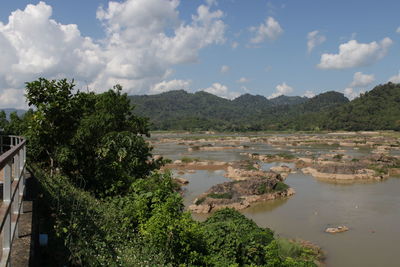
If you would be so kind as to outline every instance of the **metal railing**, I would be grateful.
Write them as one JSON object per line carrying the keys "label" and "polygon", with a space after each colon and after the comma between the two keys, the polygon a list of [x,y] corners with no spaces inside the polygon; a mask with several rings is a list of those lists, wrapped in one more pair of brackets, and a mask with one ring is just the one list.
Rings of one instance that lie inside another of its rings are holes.
{"label": "metal railing", "polygon": [[10,258],[12,246],[15,237],[18,237],[18,222],[20,214],[23,213],[23,199],[25,188],[26,149],[26,142],[24,138],[16,136],[0,136],[0,152],[2,153],[0,156],[0,170],[2,175],[3,196],[0,211],[0,217],[1,249],[0,267],[6,266],[10,266]]}

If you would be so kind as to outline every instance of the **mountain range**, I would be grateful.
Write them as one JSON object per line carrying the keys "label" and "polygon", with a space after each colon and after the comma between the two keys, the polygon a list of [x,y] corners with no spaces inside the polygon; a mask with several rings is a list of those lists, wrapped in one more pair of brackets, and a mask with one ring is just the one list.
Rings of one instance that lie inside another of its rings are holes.
{"label": "mountain range", "polygon": [[295,96],[281,96],[271,99],[258,95],[244,94],[232,100],[226,99],[203,91],[192,93],[181,90],[171,91],[155,95],[142,95],[128,96],[135,107],[135,114],[149,118],[152,130],[208,130],[231,131],[282,130],[390,130],[400,130],[400,84],[387,83],[383,85],[379,85],[370,91],[351,101],[350,101],[341,93],[333,91],[325,92],[311,98]]}

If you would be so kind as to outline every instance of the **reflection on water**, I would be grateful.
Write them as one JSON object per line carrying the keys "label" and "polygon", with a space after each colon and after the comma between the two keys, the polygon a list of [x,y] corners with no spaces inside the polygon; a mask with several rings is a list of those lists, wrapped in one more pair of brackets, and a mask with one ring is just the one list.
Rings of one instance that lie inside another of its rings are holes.
{"label": "reflection on water", "polygon": [[[296,190],[296,194],[288,199],[275,200],[254,205],[242,211],[247,216],[263,227],[269,227],[274,230],[277,235],[293,238],[299,238],[313,242],[322,247],[327,253],[327,265],[335,267],[371,266],[400,266],[398,262],[400,238],[400,178],[392,178],[379,182],[368,182],[344,183],[321,181],[297,171],[297,173],[289,175],[285,182]],[[156,152],[172,159],[177,159],[186,156],[225,161],[248,159],[240,152],[263,153],[273,153],[290,152],[290,148],[279,149],[263,144],[251,144],[252,149],[209,152],[204,151],[188,152],[186,146],[171,144],[157,145]],[[193,173],[187,173],[181,176],[189,180],[189,184],[186,188],[184,199],[185,205],[190,205],[197,196],[207,190],[213,185],[230,180],[223,177],[224,171],[208,171],[200,170]],[[334,148],[329,145],[319,147],[297,147],[302,155],[307,150],[316,153],[327,153]],[[323,231],[329,226],[346,225],[351,229],[347,232],[336,234],[328,234]],[[362,156],[371,151],[365,149],[355,150],[346,148],[344,153],[356,156]],[[282,164],[294,168],[294,163],[261,163],[263,170]],[[197,215],[192,216],[198,220],[205,220],[208,215]]]}

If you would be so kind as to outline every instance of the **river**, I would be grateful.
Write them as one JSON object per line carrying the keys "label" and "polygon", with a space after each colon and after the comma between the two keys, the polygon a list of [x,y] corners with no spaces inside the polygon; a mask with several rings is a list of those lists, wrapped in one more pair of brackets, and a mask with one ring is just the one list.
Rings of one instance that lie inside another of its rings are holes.
{"label": "river", "polygon": [[[310,241],[321,247],[326,252],[326,264],[333,267],[380,266],[399,266],[400,245],[400,178],[391,177],[381,182],[347,183],[330,183],[318,180],[308,175],[298,172],[289,175],[285,182],[296,190],[296,194],[288,199],[276,200],[257,204],[240,212],[255,221],[259,226],[272,228],[277,235],[290,238],[298,238]],[[267,153],[288,152],[284,148],[274,147],[264,144],[248,143],[249,149],[240,149],[217,151],[213,152],[203,151],[187,152],[187,146],[172,143],[164,143],[155,145],[155,153],[174,160],[187,156],[213,160],[228,161],[248,159],[239,153],[250,151],[260,153]],[[199,195],[213,185],[230,180],[222,176],[225,172],[221,170],[213,171],[199,170],[194,173],[187,173],[181,176],[189,180],[189,184],[185,189],[184,201],[187,206]],[[322,146],[308,146],[300,149],[299,155],[309,150],[315,153],[325,153],[338,147]],[[323,231],[329,226],[346,225],[351,229],[347,232],[336,234],[328,234]],[[347,148],[345,154],[362,156],[371,152],[367,149],[361,151]],[[261,163],[262,167],[267,170],[274,165],[286,164],[293,168],[293,164],[278,163]],[[207,215],[192,215],[195,219],[204,220]]]}

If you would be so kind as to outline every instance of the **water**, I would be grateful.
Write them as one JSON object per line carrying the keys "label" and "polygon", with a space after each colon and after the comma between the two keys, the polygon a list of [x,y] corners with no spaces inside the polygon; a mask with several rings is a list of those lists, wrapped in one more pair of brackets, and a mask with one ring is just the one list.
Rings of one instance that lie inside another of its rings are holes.
{"label": "water", "polygon": [[[346,184],[320,181],[310,176],[297,172],[288,176],[286,182],[296,190],[296,194],[290,198],[260,203],[241,211],[248,217],[254,220],[259,226],[272,228],[277,235],[292,238],[298,238],[310,241],[322,247],[326,254],[326,264],[333,267],[376,266],[400,266],[397,259],[400,253],[400,178],[390,178],[381,182],[350,183]],[[289,148],[279,149],[263,144],[250,144],[250,149],[225,150],[213,152],[203,151],[187,152],[187,146],[172,144],[162,144],[156,146],[156,152],[173,159],[177,159],[186,156],[225,161],[248,159],[240,152],[265,153],[279,153],[289,151]],[[189,184],[186,188],[184,199],[185,205],[190,205],[195,198],[215,184],[221,183],[230,180],[223,177],[224,171],[205,171],[201,170],[194,173],[187,173],[181,176],[189,180]],[[306,151],[310,151],[317,154],[326,153],[335,148],[330,146],[312,147],[295,147],[299,155]],[[328,234],[323,231],[328,227],[343,225],[350,227],[349,231],[337,234]],[[356,156],[364,156],[369,150],[355,150],[347,148],[345,154]],[[293,164],[287,163],[262,163],[262,168],[267,169],[274,166],[283,164],[293,168]],[[199,220],[204,220],[208,215],[192,215]]]}

